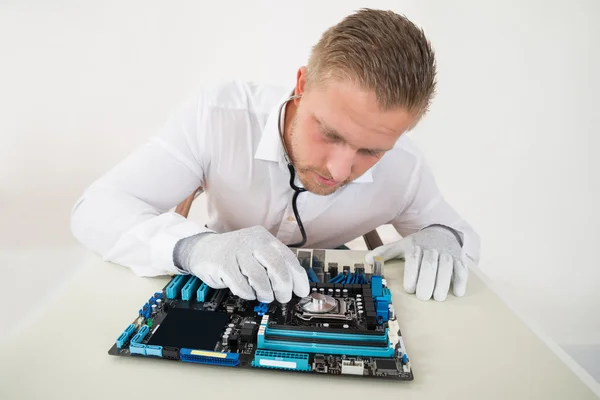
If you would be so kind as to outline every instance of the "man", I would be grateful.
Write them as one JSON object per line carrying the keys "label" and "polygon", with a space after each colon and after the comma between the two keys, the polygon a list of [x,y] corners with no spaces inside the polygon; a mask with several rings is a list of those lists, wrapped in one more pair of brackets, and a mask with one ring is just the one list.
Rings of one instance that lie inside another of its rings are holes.
{"label": "man", "polygon": [[[194,274],[214,288],[229,287],[234,294],[249,300],[288,302],[293,294],[304,297],[310,292],[307,276],[288,246],[335,248],[382,225],[391,223],[404,238],[369,252],[366,261],[372,263],[377,254],[384,258],[405,257],[404,289],[422,299],[445,300],[452,284],[454,296],[465,295],[468,274],[467,259],[477,263],[479,255],[479,237],[442,197],[422,156],[405,135],[425,115],[435,91],[435,55],[422,31],[396,13],[365,9],[351,15],[328,30],[314,47],[307,66],[298,70],[294,87],[283,90],[253,83],[231,82],[205,88],[175,114],[160,133],[89,187],[72,210],[72,232],[81,242],[107,260],[129,267],[137,275]],[[171,210],[199,187],[207,194],[209,219],[197,222],[183,217]]]}

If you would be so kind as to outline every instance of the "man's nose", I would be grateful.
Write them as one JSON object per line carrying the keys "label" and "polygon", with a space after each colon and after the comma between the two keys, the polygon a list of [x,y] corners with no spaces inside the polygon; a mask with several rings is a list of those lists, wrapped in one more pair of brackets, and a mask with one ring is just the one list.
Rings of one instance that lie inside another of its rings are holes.
{"label": "man's nose", "polygon": [[342,182],[346,180],[350,175],[356,152],[352,149],[346,146],[340,146],[331,154],[327,166],[328,170],[331,175],[333,180],[337,182]]}

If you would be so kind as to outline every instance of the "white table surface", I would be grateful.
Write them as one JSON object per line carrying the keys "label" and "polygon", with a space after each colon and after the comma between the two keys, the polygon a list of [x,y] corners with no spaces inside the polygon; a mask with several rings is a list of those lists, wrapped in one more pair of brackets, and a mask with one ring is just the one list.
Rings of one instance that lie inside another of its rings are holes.
{"label": "white table surface", "polygon": [[[109,356],[107,352],[123,329],[136,317],[137,311],[150,295],[164,286],[169,278],[137,278],[127,268],[95,260],[82,266],[63,288],[18,332],[0,346],[0,399],[160,399],[267,399],[271,398],[300,399],[363,399],[386,395],[395,398],[430,399],[596,399],[595,395],[483,282],[476,273],[471,273],[467,295],[459,299],[450,295],[446,302],[422,302],[402,290],[402,262],[386,262],[384,271],[391,290],[404,340],[416,380],[409,382],[392,382],[376,379],[358,379],[253,369],[235,369],[157,360]],[[336,251],[335,256],[342,262],[362,262],[364,252]],[[10,303],[20,299],[8,299],[3,307],[10,307]],[[25,297],[36,293],[23,293]]]}

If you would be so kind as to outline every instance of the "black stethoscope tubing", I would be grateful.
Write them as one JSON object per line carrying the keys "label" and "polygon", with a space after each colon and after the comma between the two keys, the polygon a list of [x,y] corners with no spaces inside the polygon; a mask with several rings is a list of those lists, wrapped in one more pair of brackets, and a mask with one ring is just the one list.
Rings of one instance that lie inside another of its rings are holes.
{"label": "black stethoscope tubing", "polygon": [[295,170],[292,164],[288,162],[288,168],[290,172],[290,186],[294,191],[292,202],[293,211],[299,228],[302,235],[302,240],[295,244],[289,245],[289,247],[300,247],[304,245],[307,240],[307,236],[302,222],[297,208],[297,198],[299,194],[306,191],[306,189],[297,187],[294,182],[295,178]]}
{"label": "black stethoscope tubing", "polygon": [[290,175],[289,185],[295,191],[292,200],[292,206],[296,221],[300,230],[303,239],[300,242],[293,244],[287,246],[291,247],[302,247],[307,241],[307,236],[297,208],[297,200],[299,193],[306,192],[305,188],[298,187],[295,183],[295,178],[296,176],[295,169],[288,156],[287,149],[286,149],[281,128],[281,112],[284,106],[291,100],[302,97],[297,95],[292,96],[282,103],[279,112],[279,121],[278,125],[280,137],[283,145],[285,158],[289,169]]}

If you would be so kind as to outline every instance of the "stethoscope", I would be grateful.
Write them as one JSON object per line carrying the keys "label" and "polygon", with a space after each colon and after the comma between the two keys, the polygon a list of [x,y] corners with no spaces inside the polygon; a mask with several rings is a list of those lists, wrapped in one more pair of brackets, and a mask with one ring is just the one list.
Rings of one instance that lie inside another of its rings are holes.
{"label": "stethoscope", "polygon": [[301,95],[293,95],[282,103],[279,110],[278,125],[279,133],[284,151],[284,155],[290,174],[289,185],[294,191],[292,202],[293,211],[301,233],[303,238],[300,242],[293,244],[287,246],[292,247],[301,247],[307,242],[307,236],[303,224],[300,218],[296,203],[297,203],[297,198],[299,194],[307,190],[304,188],[298,187],[295,183],[295,179],[296,175],[294,166],[290,160],[285,143],[281,127],[282,122],[281,119],[281,113],[285,105],[290,101],[302,97]]}

